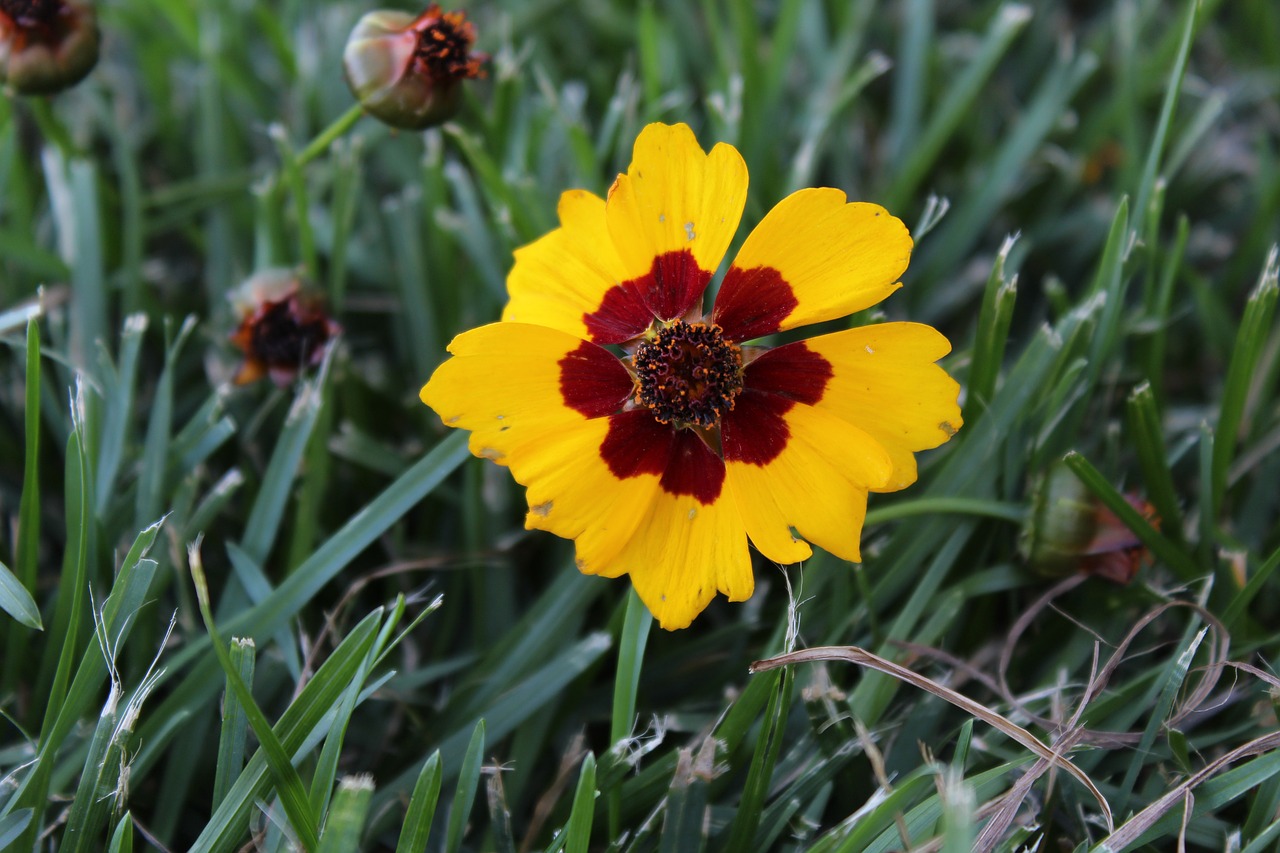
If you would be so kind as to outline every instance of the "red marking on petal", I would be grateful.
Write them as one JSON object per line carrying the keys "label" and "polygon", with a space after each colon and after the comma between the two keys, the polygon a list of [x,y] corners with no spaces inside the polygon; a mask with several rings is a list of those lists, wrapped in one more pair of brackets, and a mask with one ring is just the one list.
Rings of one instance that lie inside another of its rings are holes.
{"label": "red marking on petal", "polygon": [[769,350],[747,365],[744,377],[745,388],[780,396],[790,400],[814,406],[823,398],[827,385],[835,373],[828,359],[808,348],[804,340]]}
{"label": "red marking on petal", "polygon": [[790,431],[784,416],[795,405],[792,401],[777,395],[747,387],[738,397],[734,409],[723,417],[721,432],[723,453],[726,460],[763,466],[777,458],[785,448],[790,438]]}
{"label": "red marking on petal", "polygon": [[778,331],[782,323],[799,304],[791,286],[775,268],[762,266],[745,270],[733,265],[727,272],[715,303],[712,320],[723,328],[726,337],[735,341],[751,340]]}
{"label": "red marking on petal", "polygon": [[583,320],[593,340],[602,343],[620,343],[634,339],[644,332],[654,319],[674,320],[683,316],[700,301],[712,273],[700,269],[690,249],[659,254],[648,273],[610,288],[595,311],[584,314]]}
{"label": "red marking on petal", "polygon": [[645,474],[663,475],[670,458],[675,429],[657,422],[647,409],[635,409],[611,415],[609,419],[609,429],[600,449],[600,455],[615,476],[624,479]]}
{"label": "red marking on petal", "polygon": [[654,319],[652,314],[631,286],[634,282],[627,282],[610,288],[606,293],[599,307],[594,312],[583,314],[583,320],[592,340],[599,343],[616,344],[631,340],[641,335]]}
{"label": "red marking on petal", "polygon": [[560,375],[559,385],[562,398],[567,406],[589,418],[601,417],[617,412],[632,393],[633,382],[629,374],[616,357],[600,346],[585,341],[559,361]]}
{"label": "red marking on petal", "polygon": [[669,463],[659,483],[663,490],[674,495],[691,495],[705,506],[712,503],[720,496],[725,476],[724,463],[692,429],[684,429],[676,431]]}
{"label": "red marking on petal", "polygon": [[659,475],[661,488],[669,494],[692,496],[703,504],[710,504],[720,496],[724,479],[724,465],[693,430],[673,428],[657,422],[648,410],[638,409],[610,415],[609,429],[600,449],[601,456],[613,474],[621,479],[647,474]]}

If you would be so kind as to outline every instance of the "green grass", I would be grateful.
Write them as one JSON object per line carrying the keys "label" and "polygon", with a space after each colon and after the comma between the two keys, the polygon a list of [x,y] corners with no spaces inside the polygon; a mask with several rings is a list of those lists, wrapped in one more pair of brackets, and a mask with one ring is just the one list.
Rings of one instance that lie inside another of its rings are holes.
{"label": "green grass", "polygon": [[[0,850],[734,851],[1053,850],[1271,850],[1280,834],[1280,739],[1275,735],[1280,654],[1280,337],[1276,315],[1280,221],[1280,14],[1271,0],[1042,4],[765,0],[498,0],[466,3],[492,62],[452,123],[423,133],[395,132],[353,111],[339,61],[347,31],[368,8],[351,2],[121,2],[101,4],[105,56],[85,83],[50,100],[0,98]],[[651,120],[689,122],[703,144],[733,143],[750,167],[751,189],[739,238],[790,190],[822,184],[886,206],[913,227],[917,245],[901,291],[875,310],[939,326],[955,345],[944,365],[963,385],[964,428],[946,447],[920,455],[920,482],[901,494],[872,497],[859,567],[819,552],[802,568],[781,569],[756,556],[757,594],[745,605],[717,601],[686,631],[657,630],[625,583],[580,576],[568,542],[523,530],[523,496],[506,471],[472,456],[415,397],[454,334],[499,316],[512,251],[553,227],[562,189],[604,191]],[[231,290],[272,265],[305,269],[345,330],[324,366],[290,387],[233,386]],[[1151,554],[1132,583],[1038,575],[1019,549],[1040,482],[1064,465],[1080,500],[1107,506]],[[818,645],[855,648],[754,676],[752,662]],[[1153,524],[1125,496],[1140,494],[1160,516]]]}

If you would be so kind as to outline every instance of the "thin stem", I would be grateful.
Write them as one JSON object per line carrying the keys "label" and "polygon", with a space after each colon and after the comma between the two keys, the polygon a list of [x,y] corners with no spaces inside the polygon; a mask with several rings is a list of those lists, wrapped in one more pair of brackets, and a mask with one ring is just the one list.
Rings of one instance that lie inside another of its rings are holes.
{"label": "thin stem", "polygon": [[297,166],[301,167],[323,154],[340,137],[350,130],[364,114],[363,108],[360,104],[356,103],[315,137],[298,154],[295,161]]}
{"label": "thin stem", "polygon": [[47,98],[37,97],[28,100],[31,109],[31,113],[45,140],[58,148],[65,160],[69,161],[75,158],[77,154],[77,149],[67,128],[56,115],[53,111]]}

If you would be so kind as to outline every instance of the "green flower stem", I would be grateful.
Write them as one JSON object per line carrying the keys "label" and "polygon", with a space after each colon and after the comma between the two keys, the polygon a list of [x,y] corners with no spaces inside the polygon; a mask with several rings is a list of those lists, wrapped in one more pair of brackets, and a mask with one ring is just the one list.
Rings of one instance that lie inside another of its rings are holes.
{"label": "green flower stem", "polygon": [[[615,745],[632,734],[639,678],[647,639],[653,621],[652,617],[633,587],[629,593],[619,646],[613,698],[610,745]],[[616,838],[621,827],[621,786],[615,786],[610,793],[609,806],[610,832]]]}
{"label": "green flower stem", "polygon": [[356,103],[315,137],[296,156],[295,165],[300,168],[321,155],[339,138],[349,131],[364,114],[363,108],[360,104]]}
{"label": "green flower stem", "polygon": [[69,161],[77,157],[77,149],[67,128],[53,111],[47,98],[38,97],[28,99],[31,113],[45,140],[59,149],[65,159]]}

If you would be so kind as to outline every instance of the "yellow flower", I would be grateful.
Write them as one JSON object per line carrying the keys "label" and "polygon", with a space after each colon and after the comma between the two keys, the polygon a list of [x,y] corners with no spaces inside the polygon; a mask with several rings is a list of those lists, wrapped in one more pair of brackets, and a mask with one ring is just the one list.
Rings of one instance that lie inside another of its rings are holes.
{"label": "yellow flower", "polygon": [[831,188],[800,190],[780,202],[749,235],[725,276],[715,304],[704,317],[703,295],[740,222],[749,178],[738,150],[722,142],[705,154],[688,126],[652,124],[640,133],[627,174],[618,176],[605,200],[581,189],[565,192],[558,205],[561,227],[516,252],[503,321],[460,334],[420,395],[449,426],[469,429],[471,452],[507,466],[527,490],[527,526],[576,540],[577,564],[584,573],[613,577],[629,574],[638,594],[665,629],[686,627],[718,591],[739,602],[754,591],[748,538],[766,558],[784,565],[810,557],[809,541],[846,560],[860,561],[859,541],[869,491],[897,491],[917,479],[914,452],[942,444],[961,426],[957,384],[933,362],[950,352],[949,342],[931,326],[888,323],[841,331],[769,349],[743,342],[788,329],[838,318],[874,305],[898,288],[913,244],[903,223],[875,204],[846,202],[845,193]]}

